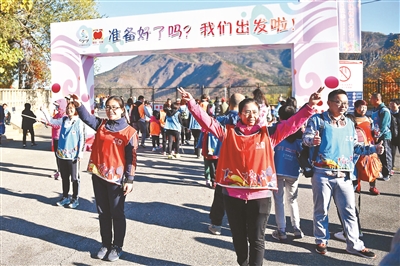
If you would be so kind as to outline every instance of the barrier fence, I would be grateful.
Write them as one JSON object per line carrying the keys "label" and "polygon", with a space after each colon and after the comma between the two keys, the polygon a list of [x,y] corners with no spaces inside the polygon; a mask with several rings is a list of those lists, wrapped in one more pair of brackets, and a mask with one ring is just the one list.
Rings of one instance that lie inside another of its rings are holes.
{"label": "barrier fence", "polygon": [[[232,93],[239,93],[252,98],[252,91],[259,87],[264,92],[269,103],[273,105],[277,104],[277,100],[281,93],[284,98],[291,96],[292,88],[292,84],[282,85],[249,85],[233,87],[206,87],[202,86],[194,87],[185,87],[185,89],[192,94],[195,99],[200,99],[201,95],[206,93],[213,101],[216,97],[228,99]],[[154,104],[162,104],[169,98],[174,100],[180,97],[176,87],[170,88],[161,88],[150,87],[146,88],[95,88],[95,96],[120,95],[126,100],[130,97],[137,97],[141,95]],[[383,101],[388,106],[390,99],[396,98],[400,98],[400,80],[395,82],[386,82],[379,80],[378,81],[366,83],[363,84],[363,99],[368,102],[372,93],[377,92],[382,93]]]}

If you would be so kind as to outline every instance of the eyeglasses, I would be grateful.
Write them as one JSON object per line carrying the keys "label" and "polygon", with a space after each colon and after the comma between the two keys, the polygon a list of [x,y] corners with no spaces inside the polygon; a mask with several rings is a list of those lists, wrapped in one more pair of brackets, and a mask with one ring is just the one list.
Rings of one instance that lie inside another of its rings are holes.
{"label": "eyeglasses", "polygon": [[330,101],[334,103],[338,106],[349,106],[349,103],[347,102],[343,102],[339,100],[337,101],[332,100]]}
{"label": "eyeglasses", "polygon": [[258,110],[248,110],[244,112],[241,113],[243,114],[247,117],[248,117],[252,114],[253,116],[257,116],[259,114]]}
{"label": "eyeglasses", "polygon": [[116,106],[107,106],[105,107],[106,111],[110,111],[112,109],[114,111],[119,109],[122,107]]}

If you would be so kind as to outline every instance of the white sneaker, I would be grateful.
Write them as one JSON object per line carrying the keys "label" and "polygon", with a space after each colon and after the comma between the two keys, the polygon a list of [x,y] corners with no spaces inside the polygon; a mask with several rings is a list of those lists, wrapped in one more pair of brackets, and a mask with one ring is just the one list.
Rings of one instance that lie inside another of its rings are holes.
{"label": "white sneaker", "polygon": [[178,159],[180,158],[180,154],[174,154],[174,157]]}
{"label": "white sneaker", "polygon": [[153,152],[157,150],[156,149],[155,147],[153,148],[152,149]]}
{"label": "white sneaker", "polygon": [[221,235],[221,226],[218,226],[211,224],[208,228],[211,233],[215,235]]}
{"label": "white sneaker", "polygon": [[346,236],[345,238],[344,233],[345,232],[341,231],[334,234],[334,236],[335,238],[341,241],[347,242],[346,241]]}

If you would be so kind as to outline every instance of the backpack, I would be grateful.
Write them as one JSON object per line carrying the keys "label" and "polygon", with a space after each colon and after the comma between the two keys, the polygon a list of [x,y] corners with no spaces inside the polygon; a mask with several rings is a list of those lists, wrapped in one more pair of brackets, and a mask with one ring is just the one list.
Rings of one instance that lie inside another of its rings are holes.
{"label": "backpack", "polygon": [[390,111],[387,107],[384,107],[379,110],[379,116],[382,117],[384,116],[380,114],[383,109],[386,109],[389,113],[391,118],[390,129],[392,137],[392,140],[397,139],[397,138],[399,134],[399,127],[400,125],[398,124],[399,122],[397,119]]}
{"label": "backpack", "polygon": [[131,122],[138,122],[140,120],[140,116],[138,108],[139,108],[139,106],[143,103],[138,104],[134,103],[132,109],[130,119]]}
{"label": "backpack", "polygon": [[215,116],[219,116],[223,115],[222,108],[222,104],[218,104],[216,103],[214,104],[215,106],[214,114]]}
{"label": "backpack", "polygon": [[[320,145],[316,146],[314,149],[311,160],[310,162],[310,147],[307,146],[303,144],[302,146],[302,150],[300,152],[296,152],[297,155],[297,159],[300,166],[300,171],[306,178],[310,178],[312,177],[314,173],[313,164],[312,164],[316,159],[317,155],[319,151]],[[320,126],[319,132],[321,137],[324,128],[324,124],[322,124]],[[323,121],[323,123],[325,123],[323,118],[323,114],[321,112],[320,117]]]}
{"label": "backpack", "polygon": [[189,112],[187,110],[183,110],[181,113],[181,116],[182,120],[186,120],[190,117],[189,116],[187,112]]}
{"label": "backpack", "polygon": [[[377,154],[373,153],[374,154],[366,155],[361,155],[356,163],[357,175],[358,179],[364,181],[369,182],[373,182],[379,175],[382,169],[382,164]],[[355,127],[357,133],[358,141],[362,141],[366,144],[369,144],[367,140],[367,138],[366,134],[362,128],[356,126],[356,129]]]}

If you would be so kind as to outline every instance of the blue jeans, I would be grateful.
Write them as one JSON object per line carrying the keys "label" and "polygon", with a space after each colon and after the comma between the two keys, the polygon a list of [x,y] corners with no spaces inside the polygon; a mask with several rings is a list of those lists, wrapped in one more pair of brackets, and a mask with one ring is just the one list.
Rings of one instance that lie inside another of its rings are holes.
{"label": "blue jeans", "polygon": [[329,224],[328,213],[332,195],[343,223],[344,230],[347,236],[346,240],[347,246],[346,250],[353,251],[359,251],[365,248],[363,242],[359,238],[359,229],[356,215],[354,190],[352,180],[347,176],[343,178],[337,178],[334,176],[328,176],[323,170],[315,170],[312,180],[312,185],[314,209],[313,221],[314,225],[314,235],[316,244],[327,244],[330,237],[328,225]]}
{"label": "blue jeans", "polygon": [[273,195],[275,208],[276,222],[280,231],[285,231],[286,227],[285,206],[285,199],[284,195],[286,192],[286,197],[287,201],[286,205],[290,205],[289,206],[291,221],[293,229],[300,229],[300,222],[299,209],[297,200],[298,196],[298,178],[294,178],[278,175],[278,190],[274,191]]}

